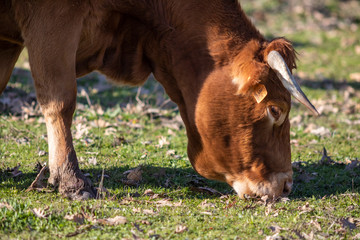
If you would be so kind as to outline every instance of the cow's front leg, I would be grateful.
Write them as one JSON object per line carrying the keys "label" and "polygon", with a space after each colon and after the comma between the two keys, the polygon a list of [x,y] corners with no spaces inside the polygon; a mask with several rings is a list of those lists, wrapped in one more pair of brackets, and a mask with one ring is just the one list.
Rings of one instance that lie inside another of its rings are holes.
{"label": "cow's front leg", "polygon": [[49,158],[49,164],[50,174],[49,183],[55,186],[58,186],[59,192],[73,199],[83,199],[95,197],[91,184],[79,169],[77,158],[73,144],[71,130],[72,119],[76,105],[76,82],[74,73],[65,66],[58,66],[55,70],[56,62],[51,61],[46,65],[47,71],[44,73],[45,79],[39,78],[36,64],[33,69],[38,100],[41,106],[45,119],[48,136]]}
{"label": "cow's front leg", "polygon": [[[27,24],[23,26],[23,35],[29,54],[29,58],[37,94],[37,98],[41,106],[45,119],[48,134],[49,156],[49,164],[50,174],[49,183],[58,186],[59,192],[73,199],[85,199],[96,196],[90,182],[80,171],[75,151],[73,145],[71,131],[72,118],[76,105],[76,53],[78,46],[81,33],[83,18],[81,14],[73,4],[63,5],[64,1],[42,1],[43,6],[31,9],[32,18],[26,19]],[[27,5],[29,8],[33,5]]]}
{"label": "cow's front leg", "polygon": [[43,93],[38,92],[39,101],[41,104],[45,118],[48,136],[49,154],[49,164],[50,174],[49,183],[55,186],[58,186],[59,192],[73,199],[85,199],[95,197],[94,191],[91,186],[91,182],[83,175],[79,169],[77,158],[73,145],[71,133],[70,129],[72,121],[72,117],[75,109],[76,101],[76,86],[74,82],[73,86],[61,87],[55,91],[57,92],[47,89],[54,94],[51,97],[47,92]]}

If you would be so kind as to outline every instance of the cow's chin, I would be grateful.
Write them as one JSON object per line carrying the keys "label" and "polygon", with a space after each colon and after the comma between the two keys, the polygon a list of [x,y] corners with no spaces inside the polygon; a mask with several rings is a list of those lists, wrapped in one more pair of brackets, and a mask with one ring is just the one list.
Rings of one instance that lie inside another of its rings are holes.
{"label": "cow's chin", "polygon": [[284,197],[288,195],[291,191],[293,182],[292,179],[292,170],[287,172],[283,172],[275,173],[270,174],[266,180],[261,181],[251,180],[246,177],[242,177],[234,181],[232,185],[233,188],[237,193],[240,198],[245,198],[246,196],[255,197],[267,196],[273,199],[280,197]]}

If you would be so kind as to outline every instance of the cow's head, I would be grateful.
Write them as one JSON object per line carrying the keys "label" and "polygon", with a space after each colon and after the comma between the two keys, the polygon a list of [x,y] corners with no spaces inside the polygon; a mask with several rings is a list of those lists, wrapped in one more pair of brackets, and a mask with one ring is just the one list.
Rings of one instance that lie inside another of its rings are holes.
{"label": "cow's head", "polygon": [[[250,195],[275,197],[289,194],[292,187],[292,175],[289,113],[291,105],[291,95],[307,107],[314,113],[319,114],[301,90],[291,73],[291,69],[295,67],[295,53],[290,43],[284,39],[277,39],[271,42],[261,43],[252,40],[245,46],[229,65],[225,65],[217,70],[210,74],[200,92],[196,109],[196,123],[202,144],[202,149],[197,155],[192,156],[195,169],[202,175],[208,178],[225,181],[235,189],[239,196]],[[189,144],[189,156],[193,153]]]}

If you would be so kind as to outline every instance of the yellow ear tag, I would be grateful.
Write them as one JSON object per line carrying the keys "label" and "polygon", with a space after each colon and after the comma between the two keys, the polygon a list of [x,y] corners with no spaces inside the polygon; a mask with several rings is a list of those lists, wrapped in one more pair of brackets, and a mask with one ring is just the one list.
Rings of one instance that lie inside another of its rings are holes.
{"label": "yellow ear tag", "polygon": [[262,84],[258,84],[254,87],[253,94],[253,95],[257,102],[258,103],[262,102],[265,97],[267,96],[267,92],[266,87]]}

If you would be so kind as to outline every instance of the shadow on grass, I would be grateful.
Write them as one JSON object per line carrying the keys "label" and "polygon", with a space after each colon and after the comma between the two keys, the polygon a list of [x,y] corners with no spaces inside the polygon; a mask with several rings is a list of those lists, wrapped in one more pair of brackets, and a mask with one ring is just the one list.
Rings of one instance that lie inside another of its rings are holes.
{"label": "shadow on grass", "polygon": [[340,164],[336,164],[326,165],[318,163],[306,164],[299,169],[294,171],[294,185],[293,190],[290,196],[291,199],[299,199],[313,197],[318,198],[322,198],[326,196],[347,193],[351,192],[358,193],[360,192],[360,166],[352,168],[348,167],[351,165]]}
{"label": "shadow on grass", "polygon": [[[233,192],[232,188],[225,183],[209,180],[202,177],[191,168],[177,168],[161,167],[149,165],[144,165],[142,168],[142,181],[135,185],[124,184],[126,181],[126,177],[123,173],[130,168],[122,168],[117,167],[105,169],[105,174],[109,174],[109,178],[105,179],[104,184],[106,188],[114,190],[124,189],[125,191],[119,195],[126,195],[130,192],[142,194],[145,189],[160,189],[160,192],[164,191],[169,193],[181,191],[185,189],[186,194],[180,194],[179,198],[216,198],[222,195],[229,194]],[[100,178],[100,174],[98,174],[95,184],[98,184]]]}
{"label": "shadow on grass", "polygon": [[[222,195],[229,194],[233,192],[232,188],[225,183],[206,179],[197,174],[192,168],[171,168],[157,167],[149,165],[145,165],[141,167],[142,173],[142,180],[131,184],[126,183],[126,177],[123,173],[132,169],[128,167],[112,167],[104,169],[104,187],[112,192],[115,192],[115,197],[119,198],[130,195],[131,196],[142,196],[146,189],[160,189],[166,194],[183,190],[187,188],[179,198],[187,198],[192,199],[197,198],[201,199],[206,198],[217,198]],[[24,191],[29,187],[36,177],[37,173],[35,171],[30,173],[25,173],[16,177],[12,177],[10,173],[2,173],[0,177],[0,187],[3,189],[11,189],[15,188],[20,191]],[[94,187],[98,187],[101,179],[102,169],[95,167],[82,169],[82,172],[87,174]]]}
{"label": "shadow on grass", "polygon": [[[217,198],[221,195],[234,193],[230,186],[225,183],[208,180],[200,176],[191,168],[166,168],[147,165],[142,166],[142,180],[136,184],[132,185],[124,184],[126,177],[123,173],[130,169],[127,167],[111,167],[105,169],[104,187],[115,193],[115,198],[120,198],[126,196],[142,196],[145,189],[159,189],[165,193],[170,193],[174,192],[177,198],[197,199],[210,198]],[[294,171],[294,185],[293,190],[289,197],[290,199],[321,198],[327,196],[360,191],[360,167],[349,168],[341,164],[326,165],[320,164],[305,164],[301,168]],[[36,172],[24,174],[13,179],[10,174],[2,174],[0,178],[2,188],[15,188],[24,192],[27,188],[36,177]],[[83,172],[90,174],[90,178],[95,188],[99,185],[102,169],[93,167],[85,169]],[[176,193],[185,189],[182,194]],[[215,193],[210,192],[215,189]]]}

